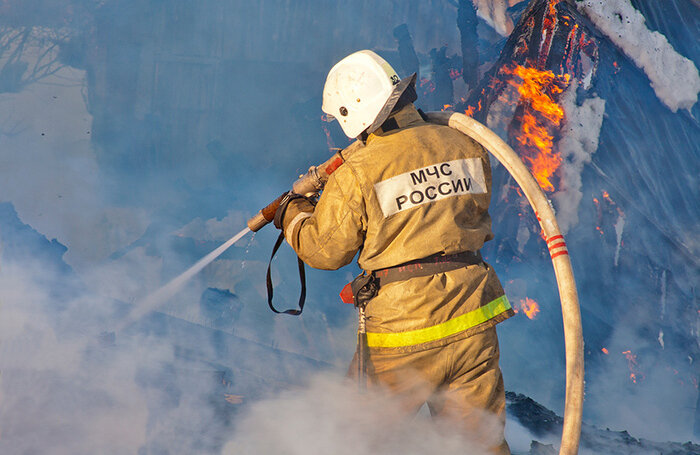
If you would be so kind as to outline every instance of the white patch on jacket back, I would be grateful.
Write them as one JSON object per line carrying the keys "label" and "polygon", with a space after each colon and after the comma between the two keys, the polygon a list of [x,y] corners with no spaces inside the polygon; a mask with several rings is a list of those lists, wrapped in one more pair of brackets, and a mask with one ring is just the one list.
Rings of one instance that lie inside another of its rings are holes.
{"label": "white patch on jacket back", "polygon": [[393,177],[375,184],[374,186],[384,217],[421,205],[455,196],[469,194],[486,194],[486,186],[482,162],[477,158],[469,158],[439,163],[423,168],[416,169]]}

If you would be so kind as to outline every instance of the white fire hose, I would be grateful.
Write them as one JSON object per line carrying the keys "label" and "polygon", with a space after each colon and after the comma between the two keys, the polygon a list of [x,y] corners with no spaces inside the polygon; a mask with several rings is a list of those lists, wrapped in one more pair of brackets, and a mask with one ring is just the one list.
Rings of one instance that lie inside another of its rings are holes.
{"label": "white fire hose", "polygon": [[508,144],[492,131],[474,119],[463,114],[444,111],[427,113],[430,122],[449,126],[471,137],[487,149],[509,172],[521,188],[533,209],[543,229],[552,260],[560,296],[564,326],[566,361],[566,393],[564,419],[560,455],[574,455],[578,453],[580,437],[584,392],[584,371],[582,327],[577,292],[571,264],[565,242],[559,228],[552,208],[547,198],[531,173],[519,157]]}

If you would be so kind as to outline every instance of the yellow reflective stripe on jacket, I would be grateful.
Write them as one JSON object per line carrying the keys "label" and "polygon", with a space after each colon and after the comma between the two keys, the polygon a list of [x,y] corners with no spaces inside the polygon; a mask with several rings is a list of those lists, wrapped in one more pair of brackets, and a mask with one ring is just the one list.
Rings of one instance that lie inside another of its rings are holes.
{"label": "yellow reflective stripe on jacket", "polygon": [[479,308],[440,324],[425,328],[411,331],[392,333],[367,333],[367,342],[369,347],[401,347],[415,345],[437,340],[453,335],[478,325],[512,308],[505,294],[504,295]]}

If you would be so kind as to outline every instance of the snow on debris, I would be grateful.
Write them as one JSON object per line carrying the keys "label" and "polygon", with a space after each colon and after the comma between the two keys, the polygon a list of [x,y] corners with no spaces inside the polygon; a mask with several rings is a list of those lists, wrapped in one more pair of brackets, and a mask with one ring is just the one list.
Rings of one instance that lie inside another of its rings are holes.
{"label": "snow on debris", "polygon": [[651,31],[646,27],[644,16],[632,6],[628,0],[578,1],[578,8],[592,20],[600,30],[643,70],[651,82],[652,87],[661,101],[675,113],[679,109],[689,109],[697,102],[700,89],[700,75],[697,68],[693,62],[679,54],[661,33]]}
{"label": "snow on debris", "polygon": [[587,0],[577,3],[578,8],[592,20],[600,30],[646,73],[657,96],[668,108],[675,112],[679,109],[690,109],[697,101],[700,90],[700,75],[694,63],[677,52],[668,41],[665,36],[646,27],[643,15],[630,4],[629,0],[601,0],[593,1]]}
{"label": "snow on debris", "polygon": [[493,27],[495,31],[504,37],[507,37],[512,31],[514,27],[512,20],[507,14],[507,10],[508,6],[505,0],[476,0],[474,3],[477,9],[477,15]]}

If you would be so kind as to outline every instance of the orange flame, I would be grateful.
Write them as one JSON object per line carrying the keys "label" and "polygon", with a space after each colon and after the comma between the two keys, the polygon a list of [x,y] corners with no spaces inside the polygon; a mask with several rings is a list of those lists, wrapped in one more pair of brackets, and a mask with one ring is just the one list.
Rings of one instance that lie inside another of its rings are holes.
{"label": "orange flame", "polygon": [[468,116],[473,116],[473,114],[477,111],[481,111],[482,109],[482,102],[480,99],[478,102],[478,107],[470,106],[465,110],[465,114]]}
{"label": "orange flame", "polygon": [[570,77],[567,73],[559,77],[551,71],[543,71],[518,65],[512,70],[505,70],[519,77],[522,82],[512,80],[508,83],[517,88],[523,108],[520,130],[515,138],[522,146],[524,158],[541,187],[547,192],[556,190],[551,179],[561,164],[562,157],[553,151],[554,139],[550,132],[559,128],[564,117],[564,110],[555,102],[558,97],[570,83]]}
{"label": "orange flame", "polygon": [[528,318],[532,320],[536,318],[538,313],[540,312],[540,308],[538,303],[534,300],[530,298],[526,297],[524,300],[520,300],[520,308],[525,314]]}
{"label": "orange flame", "polygon": [[610,354],[609,353],[608,349],[604,347],[600,350],[606,355]]}
{"label": "orange flame", "polygon": [[453,105],[449,104],[445,104],[444,103],[442,111],[443,110],[445,110],[449,109],[453,107]]}

